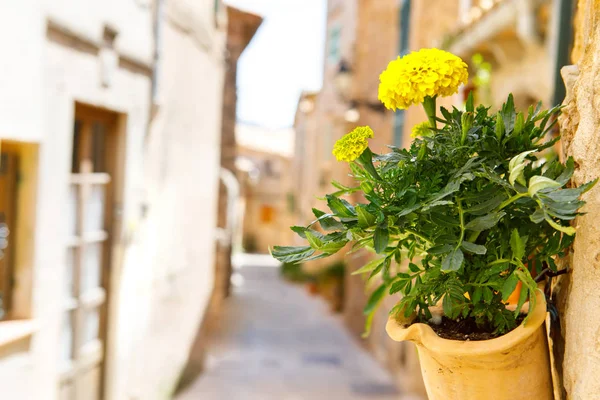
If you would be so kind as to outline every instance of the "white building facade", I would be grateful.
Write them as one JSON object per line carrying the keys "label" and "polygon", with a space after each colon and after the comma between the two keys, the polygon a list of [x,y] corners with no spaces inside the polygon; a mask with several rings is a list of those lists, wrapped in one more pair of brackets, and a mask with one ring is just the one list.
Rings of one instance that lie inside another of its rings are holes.
{"label": "white building facade", "polygon": [[11,400],[165,399],[173,392],[212,291],[224,57],[226,23],[220,1],[158,0],[0,0],[0,134],[3,166],[0,173],[0,216],[11,230],[8,248],[0,269],[5,285],[0,289],[3,318],[0,322],[0,398]]}

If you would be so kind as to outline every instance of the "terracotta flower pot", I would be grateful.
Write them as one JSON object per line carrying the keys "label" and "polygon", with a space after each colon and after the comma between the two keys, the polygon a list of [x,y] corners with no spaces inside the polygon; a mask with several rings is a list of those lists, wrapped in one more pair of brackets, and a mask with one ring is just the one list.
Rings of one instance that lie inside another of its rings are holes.
{"label": "terracotta flower pot", "polygon": [[422,372],[429,400],[553,400],[553,393],[549,355],[545,328],[546,308],[545,295],[538,289],[536,307],[525,324],[498,338],[481,341],[461,341],[444,339],[438,336],[428,324],[418,323],[411,324],[414,317],[404,319],[402,315],[388,320],[386,329],[389,336],[396,341],[410,341],[416,344],[418,349]]}

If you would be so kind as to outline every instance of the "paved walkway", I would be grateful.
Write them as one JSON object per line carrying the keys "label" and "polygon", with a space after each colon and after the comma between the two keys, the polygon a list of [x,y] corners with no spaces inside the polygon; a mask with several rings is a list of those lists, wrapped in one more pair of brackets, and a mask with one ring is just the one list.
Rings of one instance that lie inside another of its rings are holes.
{"label": "paved walkway", "polygon": [[310,296],[300,287],[287,284],[278,278],[278,269],[267,258],[244,257],[243,264],[234,277],[235,293],[226,306],[223,324],[212,344],[205,372],[176,400],[398,400],[402,398],[394,386],[390,377],[350,336],[336,317],[331,315],[323,301]]}

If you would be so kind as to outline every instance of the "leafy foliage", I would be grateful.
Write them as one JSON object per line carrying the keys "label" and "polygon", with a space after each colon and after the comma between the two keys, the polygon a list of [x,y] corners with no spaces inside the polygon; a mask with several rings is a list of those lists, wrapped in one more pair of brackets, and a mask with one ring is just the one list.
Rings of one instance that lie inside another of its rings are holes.
{"label": "leafy foliage", "polygon": [[[533,266],[548,266],[555,268],[554,257],[563,255],[576,230],[568,223],[577,216],[584,203],[580,198],[596,181],[574,188],[565,188],[574,171],[573,158],[563,164],[556,160],[547,161],[543,150],[552,146],[559,138],[546,139],[560,111],[559,107],[541,111],[541,106],[531,107],[526,115],[515,110],[512,95],[497,114],[490,115],[489,109],[481,106],[474,110],[472,100],[468,102],[466,111],[441,109],[443,129],[433,129],[436,134],[416,139],[408,149],[392,148],[388,154],[376,155],[367,149],[356,162],[349,164],[358,186],[344,189],[326,197],[330,212],[313,210],[317,219],[307,228],[292,228],[308,240],[309,245],[300,247],[274,247],[271,255],[283,262],[298,262],[331,255],[351,241],[354,249],[366,247],[377,253],[378,257],[356,272],[380,277],[380,285],[373,293],[365,309],[370,316],[386,294],[401,294],[401,300],[391,312],[416,313],[420,319],[430,319],[429,308],[441,301],[445,315],[453,319],[473,317],[480,326],[493,327],[499,334],[515,328],[517,314],[506,310],[505,302],[520,281],[523,287],[518,308],[529,298],[533,304],[535,287]],[[361,191],[368,203],[351,204],[340,196]],[[325,235],[310,228],[316,224],[329,233]],[[403,260],[409,260],[408,269],[401,266]]]}

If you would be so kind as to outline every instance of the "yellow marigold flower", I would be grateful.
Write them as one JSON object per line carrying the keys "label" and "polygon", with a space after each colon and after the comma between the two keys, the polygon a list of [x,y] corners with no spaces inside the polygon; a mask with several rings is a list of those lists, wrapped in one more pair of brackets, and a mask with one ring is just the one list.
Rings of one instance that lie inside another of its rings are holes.
{"label": "yellow marigold flower", "polygon": [[457,92],[460,85],[466,83],[468,78],[467,65],[458,57],[448,52],[437,49],[423,49],[413,52],[390,62],[386,70],[380,75],[379,100],[390,110],[405,109],[414,104],[422,103],[426,96],[449,96]]}
{"label": "yellow marigold flower", "polygon": [[430,136],[432,133],[430,123],[428,121],[417,124],[413,128],[410,136],[413,138]]}
{"label": "yellow marigold flower", "polygon": [[373,138],[373,131],[368,125],[363,127],[358,127],[338,140],[335,144],[332,152],[338,161],[343,161],[350,162],[356,160],[364,151],[368,146],[367,138]]}

